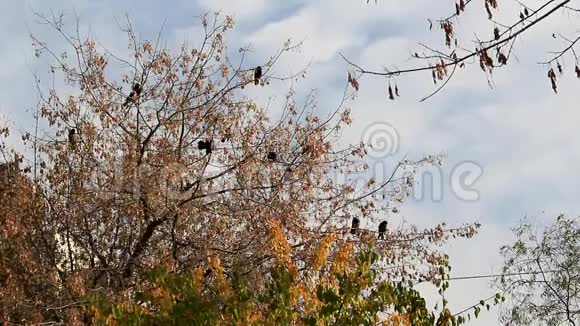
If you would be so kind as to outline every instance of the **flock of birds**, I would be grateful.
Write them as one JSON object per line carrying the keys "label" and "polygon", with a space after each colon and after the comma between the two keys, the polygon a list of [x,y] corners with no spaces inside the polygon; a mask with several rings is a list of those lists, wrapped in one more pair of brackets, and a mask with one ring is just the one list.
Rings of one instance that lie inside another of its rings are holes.
{"label": "flock of birds", "polygon": [[[130,93],[123,104],[123,107],[125,107],[132,103],[136,103],[137,100],[140,96],[143,90],[142,86],[138,83],[135,83],[132,88]],[[211,141],[206,140],[198,142],[198,149],[206,151],[206,154],[210,154],[212,150],[212,145]],[[73,149],[75,148],[76,138],[76,128],[70,128],[68,134],[68,139],[70,147]],[[257,66],[254,70],[253,79],[255,85],[258,85],[263,75],[261,66]],[[268,154],[268,158],[272,160],[276,160],[276,154],[272,152]],[[226,141],[222,139],[222,142]]]}
{"label": "flock of birds", "polygon": [[[143,91],[142,87],[139,83],[135,83],[132,88],[132,90],[126,99],[123,105],[124,107],[132,103],[135,103]],[[206,155],[211,154],[213,146],[212,140],[200,140],[197,147],[201,151],[205,151]],[[387,221],[382,221],[378,227],[378,240],[384,240],[387,227]],[[258,85],[263,75],[261,66],[257,66],[254,70],[253,80],[255,85]],[[69,129],[68,138],[70,146],[74,149],[76,140],[76,128]],[[352,220],[350,233],[354,235],[359,230],[360,220],[355,217]],[[267,159],[271,161],[276,161],[278,155],[274,152],[268,152]],[[225,142],[224,138],[221,142]]]}
{"label": "flock of birds", "polygon": [[[380,240],[384,240],[385,238],[385,234],[387,230],[387,221],[383,221],[379,224],[378,229],[378,239]],[[350,233],[354,235],[355,234],[357,233],[360,224],[360,220],[356,217],[355,216],[352,220],[351,228]]]}
{"label": "flock of birds", "polygon": [[[130,104],[131,103],[135,103],[137,99],[141,95],[142,91],[142,87],[139,83],[135,83],[132,88],[132,90],[128,96],[127,97],[123,105],[124,107]],[[253,78],[255,86],[256,85],[258,85],[263,75],[261,66],[257,66],[254,70]]]}

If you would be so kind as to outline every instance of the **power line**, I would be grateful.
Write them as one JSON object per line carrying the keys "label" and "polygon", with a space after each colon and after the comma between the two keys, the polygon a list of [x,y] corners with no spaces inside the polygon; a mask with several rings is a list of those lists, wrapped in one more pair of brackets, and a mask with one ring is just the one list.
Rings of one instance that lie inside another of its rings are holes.
{"label": "power line", "polygon": [[[544,271],[522,272],[513,273],[497,274],[485,274],[475,275],[455,276],[442,279],[442,281],[452,281],[473,280],[487,278],[494,278],[504,276],[511,276],[532,275],[545,274],[554,273],[558,273],[562,270],[550,270],[548,271]],[[430,282],[429,280],[425,280],[415,283],[415,285],[423,283]],[[402,281],[395,281],[395,283],[404,282]]]}
{"label": "power line", "polygon": [[[517,272],[515,273],[495,274],[491,274],[471,275],[451,277],[440,280],[443,281],[466,280],[493,278],[505,276],[515,276],[530,275],[534,275],[552,273],[557,273],[562,271],[560,270],[550,270],[548,271]],[[413,286],[425,283],[432,282],[429,280],[424,280],[417,282],[413,283]],[[402,283],[407,281],[398,280],[400,281],[394,281],[394,283]]]}
{"label": "power line", "polygon": [[540,272],[542,271],[524,272],[511,273],[499,274],[489,274],[475,275],[465,276],[451,277],[445,280],[468,280],[473,279],[492,278],[504,276],[510,276],[531,275],[535,275],[545,273],[552,273],[561,272],[557,270],[550,270],[552,271],[548,271]]}

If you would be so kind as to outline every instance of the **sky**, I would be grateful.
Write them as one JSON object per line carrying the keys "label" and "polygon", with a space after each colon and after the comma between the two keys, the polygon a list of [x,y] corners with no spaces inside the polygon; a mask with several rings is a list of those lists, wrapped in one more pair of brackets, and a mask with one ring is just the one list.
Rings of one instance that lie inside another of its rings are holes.
{"label": "sky", "polygon": [[[501,264],[498,247],[512,240],[510,229],[527,215],[543,225],[561,213],[577,216],[580,191],[580,138],[576,136],[580,118],[577,95],[580,85],[574,74],[572,57],[562,61],[565,72],[559,79],[558,95],[554,94],[546,77],[548,68],[537,63],[551,57],[549,52],[561,49],[566,45],[552,36],[553,32],[572,37],[580,18],[568,13],[558,13],[519,38],[507,66],[486,77],[477,63],[460,70],[441,92],[425,102],[418,101],[435,89],[430,74],[425,72],[395,78],[402,97],[394,101],[388,100],[386,79],[363,77],[357,97],[350,105],[354,119],[352,127],[343,132],[343,138],[357,144],[374,125],[381,122],[390,139],[391,156],[374,159],[371,169],[389,160],[393,162],[406,154],[412,158],[441,153],[447,156],[442,167],[429,170],[435,181],[429,185],[427,171],[420,172],[418,179],[426,192],[405,204],[398,214],[410,222],[426,227],[443,221],[451,225],[477,221],[483,226],[478,236],[470,240],[457,240],[445,248],[451,257],[452,276],[480,275],[498,272]],[[249,45],[252,49],[249,64],[263,62],[287,39],[304,41],[300,51],[284,58],[277,68],[280,73],[292,73],[309,64],[307,76],[293,85],[300,97],[315,89],[319,108],[323,114],[337,105],[345,85],[348,66],[340,57],[340,52],[353,61],[371,69],[412,67],[421,63],[411,59],[410,53],[421,52],[420,43],[441,48],[444,42],[443,34],[436,27],[430,32],[427,19],[446,17],[454,8],[453,1],[406,0],[400,1],[330,0],[311,1],[299,0],[274,1],[258,0],[169,0],[165,1],[93,0],[0,1],[0,122],[20,131],[32,127],[31,113],[37,101],[34,74],[46,74],[46,62],[35,59],[29,35],[33,33],[55,48],[62,46],[62,41],[38,22],[33,13],[64,13],[66,17],[78,16],[82,30],[90,33],[108,48],[126,54],[125,36],[118,28],[128,14],[140,39],[153,39],[163,26],[163,35],[168,47],[199,38],[198,16],[203,12],[218,10],[235,18],[236,28],[227,38],[230,50]],[[492,294],[488,279],[453,281],[446,296],[453,310],[461,310]],[[489,38],[494,31],[481,4],[460,16],[456,32],[463,44],[472,48],[474,36]],[[499,1],[500,9],[494,18],[501,22],[508,22],[518,15],[519,6],[513,1]],[[262,97],[281,97],[290,84],[276,81]],[[471,325],[497,325],[497,314],[492,309]],[[457,193],[457,183],[463,175],[470,189]],[[421,289],[430,299],[435,297],[430,289]],[[524,2],[533,7],[542,1],[533,0]]]}

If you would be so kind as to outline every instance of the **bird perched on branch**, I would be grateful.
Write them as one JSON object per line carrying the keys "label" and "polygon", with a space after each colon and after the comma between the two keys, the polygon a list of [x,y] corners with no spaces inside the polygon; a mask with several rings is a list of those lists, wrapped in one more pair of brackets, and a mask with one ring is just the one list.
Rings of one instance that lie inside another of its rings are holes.
{"label": "bird perched on branch", "polygon": [[205,150],[207,155],[211,154],[212,150],[212,140],[200,140],[198,143],[198,149],[201,150]]}
{"label": "bird perched on branch", "polygon": [[383,221],[379,224],[378,229],[378,239],[383,239],[384,241],[384,237],[387,229],[387,222],[385,221]]}
{"label": "bird perched on branch", "polygon": [[123,106],[127,106],[128,104],[133,102],[134,103],[141,94],[142,92],[142,88],[140,84],[139,83],[135,83],[132,88],[132,90],[124,103]]}
{"label": "bird perched on branch", "polygon": [[77,129],[73,128],[69,130],[68,135],[68,139],[69,145],[71,149],[74,149],[76,145],[76,130]]}
{"label": "bird perched on branch", "polygon": [[259,80],[262,76],[262,70],[261,66],[257,66],[254,71],[254,81],[255,85],[257,85],[259,84]]}
{"label": "bird perched on branch", "polygon": [[142,88],[140,84],[139,83],[135,83],[133,86],[132,90],[134,91],[136,96],[138,97],[140,96],[142,92]]}
{"label": "bird perched on branch", "polygon": [[351,228],[350,233],[355,235],[358,229],[360,224],[360,220],[358,218],[354,217],[352,220]]}

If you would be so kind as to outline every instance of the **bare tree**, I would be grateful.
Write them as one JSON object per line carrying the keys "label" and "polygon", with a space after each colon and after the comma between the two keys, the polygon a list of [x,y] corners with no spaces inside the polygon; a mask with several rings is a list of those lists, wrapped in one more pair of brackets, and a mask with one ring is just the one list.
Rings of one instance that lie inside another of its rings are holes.
{"label": "bare tree", "polygon": [[[396,79],[406,75],[418,73],[429,73],[435,85],[435,90],[420,100],[424,101],[436,94],[448,84],[457,69],[462,69],[471,64],[477,63],[489,79],[494,69],[506,66],[513,54],[516,43],[522,35],[533,30],[535,26],[546,22],[548,18],[558,13],[569,13],[574,16],[580,14],[580,9],[573,7],[572,0],[549,0],[541,1],[537,7],[532,7],[518,0],[513,0],[520,8],[519,16],[508,22],[501,22],[494,19],[494,13],[499,10],[502,1],[492,0],[485,0],[483,8],[477,6],[482,2],[469,0],[459,0],[454,3],[453,13],[447,17],[438,19],[428,19],[429,29],[440,28],[445,37],[445,47],[439,48],[420,43],[421,51],[412,52],[411,58],[422,63],[406,68],[388,68],[386,65],[382,71],[363,67],[365,63],[356,63],[342,54],[342,58],[352,67],[353,73],[349,75],[349,80],[355,81],[364,75],[387,78],[388,82],[389,98],[394,100],[393,91],[396,87]],[[553,38],[561,41],[564,45],[562,49],[551,52],[551,58],[539,63],[546,66],[547,75],[553,91],[557,93],[558,75],[563,73],[563,63],[567,60],[574,69],[576,76],[580,79],[580,65],[575,47],[580,39],[580,34],[570,26],[571,30],[563,33],[552,33]],[[482,15],[487,15],[490,23],[488,36],[482,37],[476,35],[476,39],[462,40],[458,38],[455,32],[456,25],[460,24],[460,19],[467,10],[482,10]]]}

